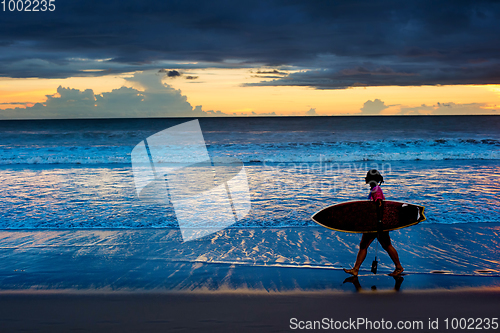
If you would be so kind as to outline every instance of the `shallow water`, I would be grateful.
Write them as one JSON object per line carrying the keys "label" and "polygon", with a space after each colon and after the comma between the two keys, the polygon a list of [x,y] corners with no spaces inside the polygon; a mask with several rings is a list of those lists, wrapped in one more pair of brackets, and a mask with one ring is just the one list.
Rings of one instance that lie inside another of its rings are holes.
{"label": "shallow water", "polygon": [[243,290],[288,291],[336,289],[350,291],[356,287],[369,288],[374,285],[380,290],[398,288],[404,290],[419,289],[500,286],[500,273],[499,248],[500,224],[477,223],[449,225],[419,225],[390,233],[406,273],[402,279],[394,279],[385,275],[394,269],[388,256],[378,249],[379,267],[377,276],[368,271],[376,252],[375,245],[370,248],[367,259],[361,269],[358,281],[344,280],[349,277],[340,268],[350,266],[355,259],[360,235],[341,233],[319,227],[227,229],[197,240],[183,243],[178,229],[27,231],[0,231],[0,252],[3,258],[0,273],[0,289],[49,289],[164,290],[192,291],[199,290]]}
{"label": "shallow water", "polygon": [[[415,203],[425,206],[427,220],[422,223],[467,223],[500,222],[500,168],[496,161],[442,161],[436,162],[418,161],[412,162],[356,162],[340,164],[286,163],[262,163],[246,164],[245,169],[248,177],[252,209],[247,216],[232,227],[273,228],[296,226],[315,226],[309,217],[322,207],[349,200],[366,200],[368,189],[362,180],[368,168],[375,166],[382,171],[386,181],[382,186],[387,199]],[[0,167],[0,181],[3,186],[0,196],[0,229],[18,229],[117,228],[177,228],[177,221],[171,205],[141,201],[136,197],[132,171],[130,165],[60,166],[18,165]]]}

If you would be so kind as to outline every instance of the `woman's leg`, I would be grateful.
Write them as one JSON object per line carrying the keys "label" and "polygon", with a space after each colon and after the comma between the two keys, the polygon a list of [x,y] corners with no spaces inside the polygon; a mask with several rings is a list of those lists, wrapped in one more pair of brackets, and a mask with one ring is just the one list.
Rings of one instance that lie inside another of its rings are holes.
{"label": "woman's leg", "polygon": [[379,233],[378,238],[381,245],[386,251],[389,255],[395,265],[395,271],[388,275],[395,276],[401,274],[404,270],[399,260],[399,257],[396,249],[392,246],[391,241],[389,234],[389,232],[381,232],[383,233]]}
{"label": "woman's leg", "polygon": [[364,233],[361,240],[360,245],[360,247],[357,256],[356,261],[353,268],[348,270],[344,269],[345,272],[356,276],[358,275],[358,272],[361,265],[365,259],[367,254],[367,250],[370,245],[374,239],[375,239],[377,234],[375,233]]}

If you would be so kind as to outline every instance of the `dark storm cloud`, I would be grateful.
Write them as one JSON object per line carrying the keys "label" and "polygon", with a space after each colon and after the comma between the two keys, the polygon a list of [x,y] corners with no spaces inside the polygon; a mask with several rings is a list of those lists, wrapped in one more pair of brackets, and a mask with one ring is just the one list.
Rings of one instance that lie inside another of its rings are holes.
{"label": "dark storm cloud", "polygon": [[[312,86],[318,89],[341,89],[360,86],[388,86],[392,85],[399,86],[438,85],[471,84],[500,84],[500,61],[493,60],[486,63],[467,63],[454,66],[449,64],[432,61],[425,63],[403,63],[395,65],[399,69],[393,69],[388,66],[378,67],[376,63],[371,64],[374,68],[360,66],[355,68],[312,70],[308,70],[295,73],[270,81],[263,81],[256,83],[243,84],[247,86],[273,86],[277,85],[298,86]],[[384,59],[379,62],[389,63],[391,59]],[[391,61],[396,64],[397,59]]]}
{"label": "dark storm cloud", "polygon": [[[288,73],[286,72],[279,71],[275,69],[273,70],[260,70],[255,72],[255,75],[253,75],[251,76],[255,78],[268,79],[280,79],[283,77],[288,75]],[[253,71],[251,71],[249,72],[254,73]]]}
{"label": "dark storm cloud", "polygon": [[260,74],[269,74],[282,75],[286,75],[286,73],[279,72],[279,71],[275,69],[276,70],[262,71],[258,71],[255,73]]}
{"label": "dark storm cloud", "polygon": [[181,73],[176,70],[170,70],[172,71],[168,71],[167,74],[168,77],[177,77],[181,76]]}
{"label": "dark storm cloud", "polygon": [[168,77],[173,78],[182,76],[182,75],[179,71],[175,70],[160,69],[158,72],[158,73],[162,73],[166,75]]}
{"label": "dark storm cloud", "polygon": [[[176,70],[170,70],[162,69],[158,71],[158,73],[162,73],[166,75],[166,76],[170,78],[174,78],[183,76],[183,73],[180,72]],[[187,75],[187,76],[183,77],[187,80],[194,80],[198,79],[198,76]]]}
{"label": "dark storm cloud", "polygon": [[[3,13],[0,23],[0,75],[10,77],[45,77],[92,76],[158,68],[173,70],[188,68],[221,67],[252,67],[269,66],[279,73],[259,73],[264,81],[259,85],[301,85],[327,89],[356,86],[462,84],[500,83],[500,3],[492,1],[350,1],[340,2],[318,1],[127,1],[72,0],[56,2],[56,11],[41,13]],[[283,70],[301,70],[282,75]]]}

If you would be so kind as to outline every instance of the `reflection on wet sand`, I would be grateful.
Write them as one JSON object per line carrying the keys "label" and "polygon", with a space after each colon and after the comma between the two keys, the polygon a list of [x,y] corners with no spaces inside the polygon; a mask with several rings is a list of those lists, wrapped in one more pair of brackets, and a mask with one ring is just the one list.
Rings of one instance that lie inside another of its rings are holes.
{"label": "reflection on wet sand", "polygon": [[[22,289],[43,286],[47,288],[156,288],[179,291],[204,290],[234,290],[249,289],[269,292],[325,290],[329,289],[351,291],[352,285],[340,283],[345,277],[342,267],[350,264],[359,244],[359,235],[339,233],[323,228],[297,228],[258,229],[252,228],[229,228],[195,241],[183,242],[178,229],[120,230],[0,231],[0,250],[3,259],[0,271],[0,289]],[[406,272],[403,289],[472,287],[470,286],[500,286],[499,252],[495,235],[498,225],[490,223],[458,225],[419,225],[393,232],[392,237],[397,246]],[[359,286],[376,286],[376,290],[389,290],[402,287],[383,274],[393,272],[392,262],[388,256],[381,253],[378,275],[369,274],[369,263],[360,268]]]}
{"label": "reflection on wet sand", "polygon": [[[358,276],[351,276],[345,279],[344,278],[343,284],[349,283],[353,284],[357,292],[365,291],[364,290],[359,281],[359,280]],[[393,277],[395,281],[394,289],[395,291],[399,291],[404,280],[404,277],[401,275],[397,276],[393,276]],[[376,291],[377,289],[376,285],[372,285],[370,290]]]}

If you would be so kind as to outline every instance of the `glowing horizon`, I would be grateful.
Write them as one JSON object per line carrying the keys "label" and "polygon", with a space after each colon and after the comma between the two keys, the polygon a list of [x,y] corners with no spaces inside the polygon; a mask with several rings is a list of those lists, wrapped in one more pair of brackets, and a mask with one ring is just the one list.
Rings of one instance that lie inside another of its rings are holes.
{"label": "glowing horizon", "polygon": [[[149,71],[142,74],[160,77],[162,83],[180,91],[192,108],[200,106],[203,111],[219,111],[228,116],[268,115],[285,116],[299,116],[310,115],[328,116],[333,115],[348,115],[377,114],[386,115],[407,113],[418,114],[497,114],[500,109],[500,85],[398,86],[356,87],[345,89],[316,89],[309,87],[287,86],[243,86],[249,83],[261,82],[261,78],[252,76],[255,71],[267,69],[242,68],[240,69],[205,69],[180,72],[179,77],[170,77],[156,71]],[[56,89],[60,86],[81,91],[91,89],[96,96],[122,87],[133,88],[143,92],[145,88],[138,82],[130,81],[134,73],[94,77],[72,77],[64,79],[46,79],[38,78],[18,79],[6,78],[0,79],[0,110],[31,107],[36,103],[46,103],[48,96],[59,97]],[[116,117],[120,117],[120,110],[116,110]],[[71,119],[71,110],[67,114]]]}

